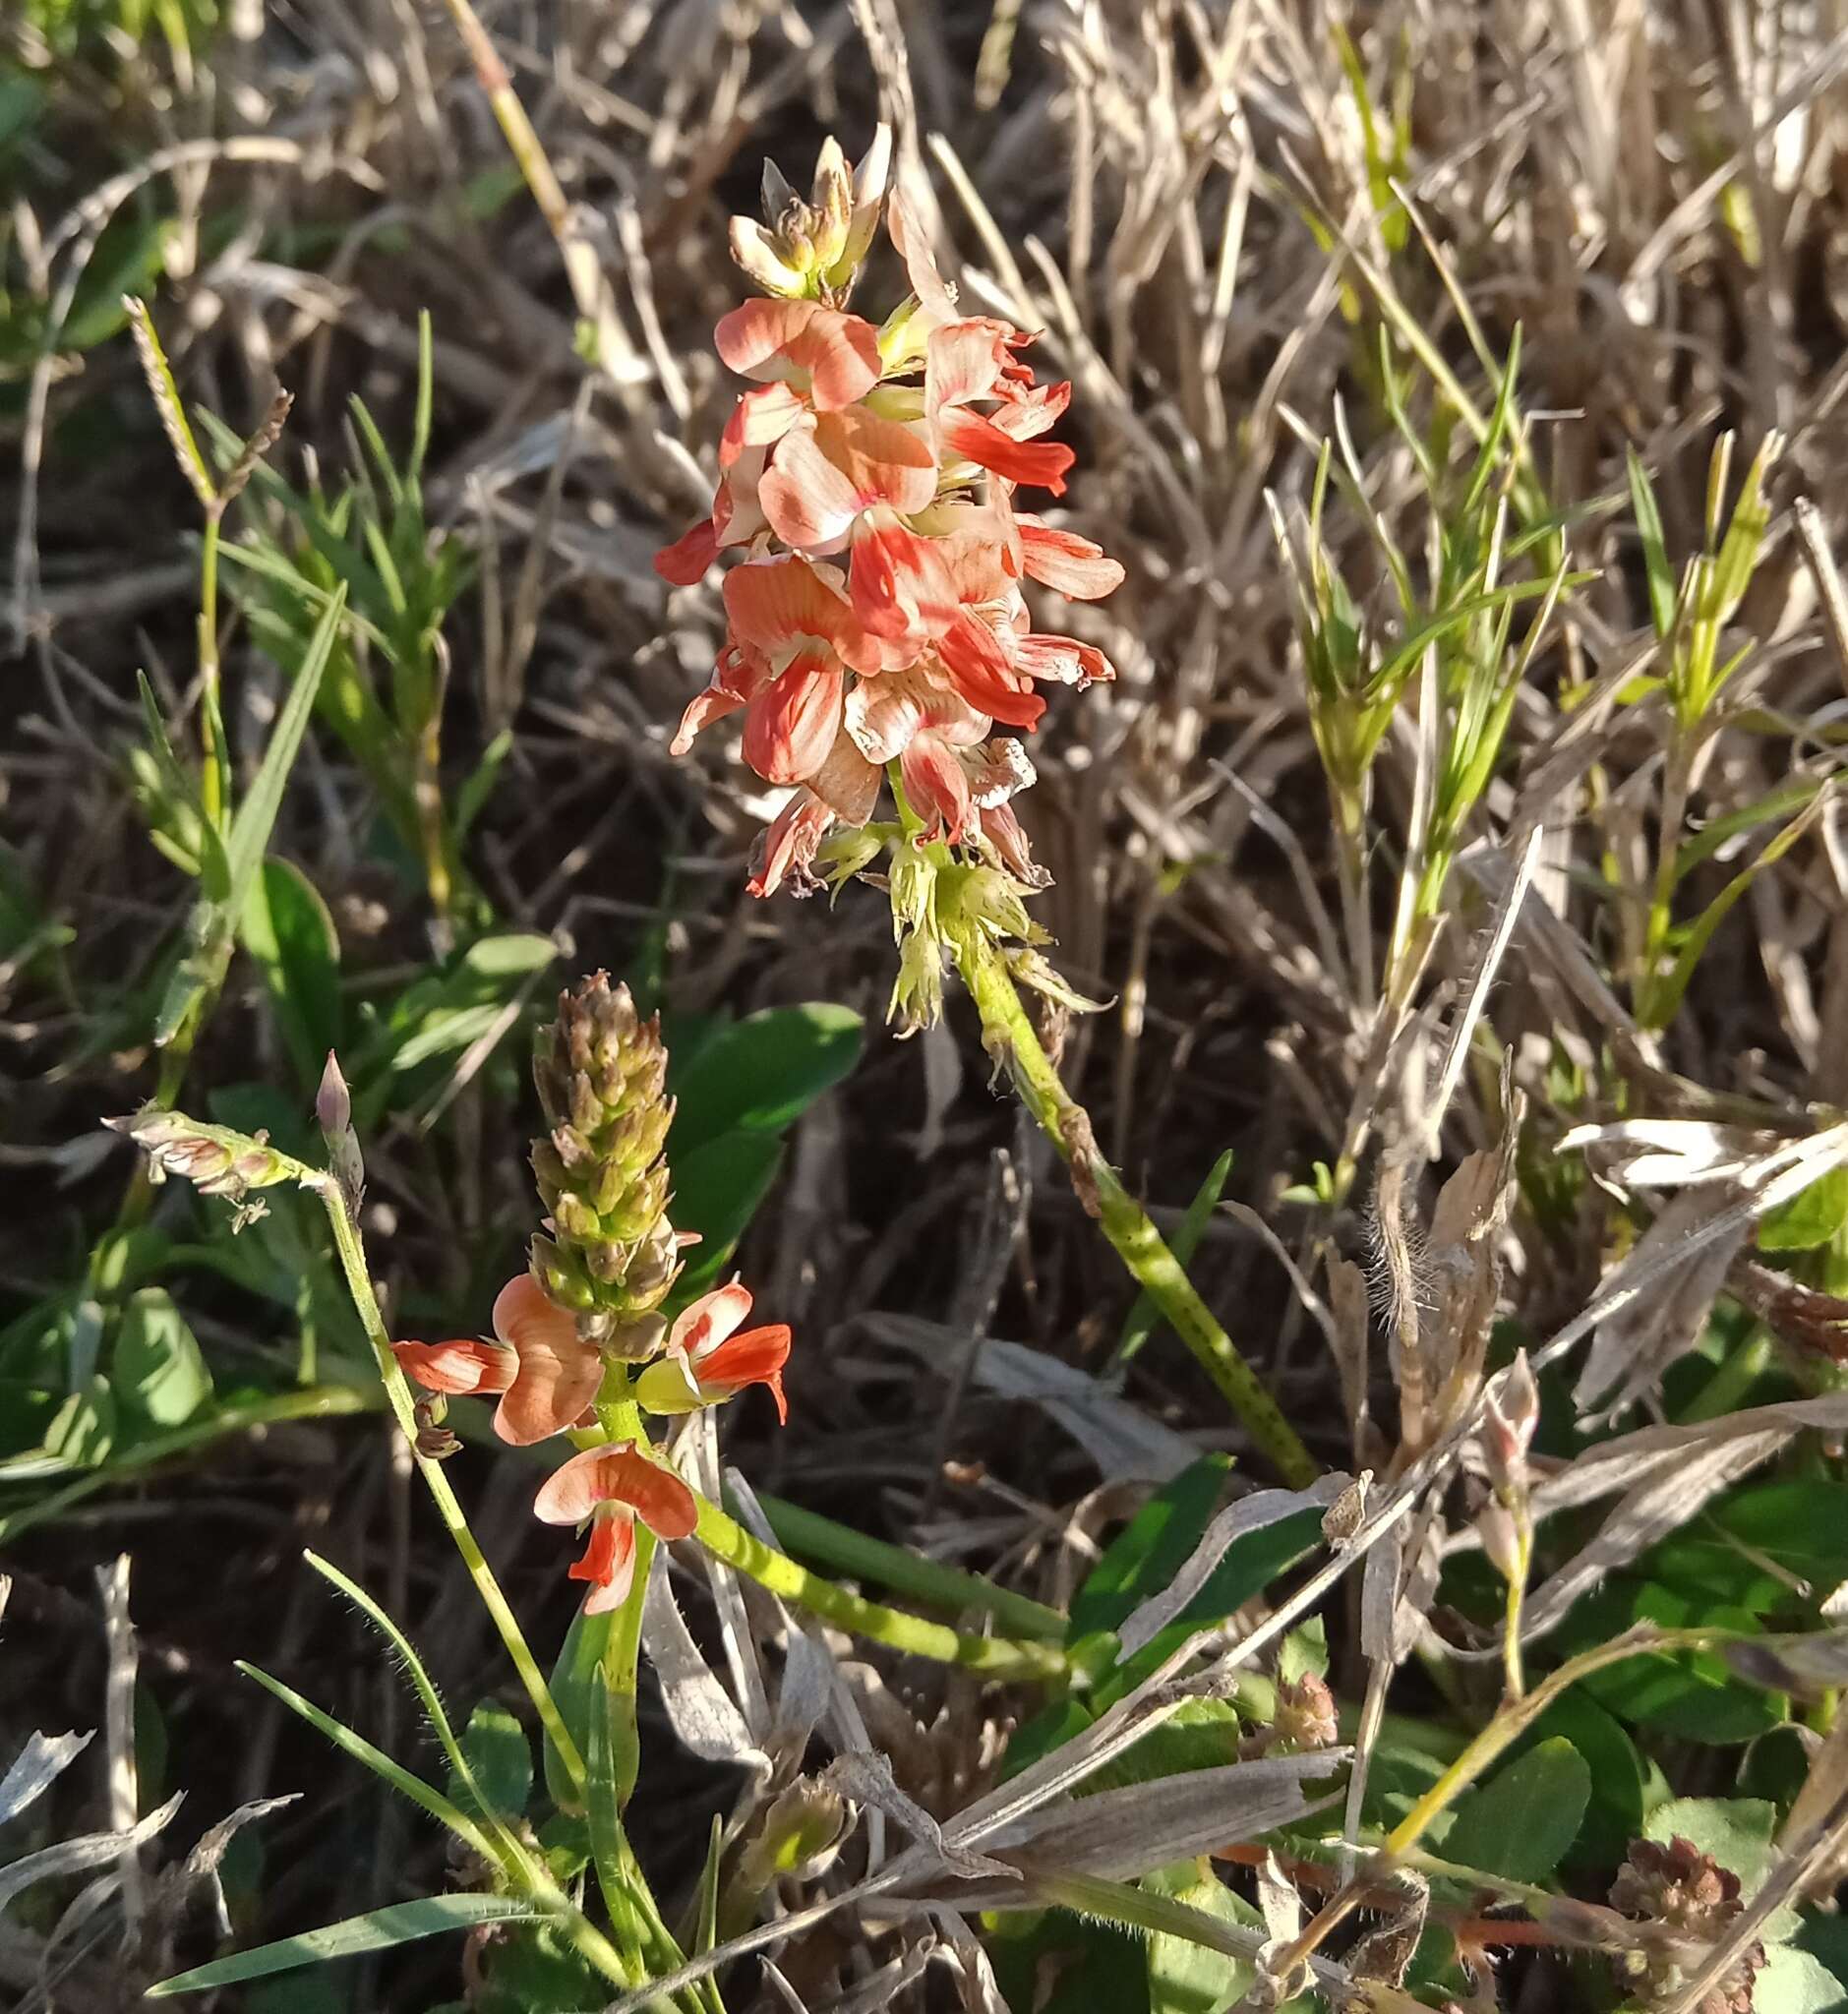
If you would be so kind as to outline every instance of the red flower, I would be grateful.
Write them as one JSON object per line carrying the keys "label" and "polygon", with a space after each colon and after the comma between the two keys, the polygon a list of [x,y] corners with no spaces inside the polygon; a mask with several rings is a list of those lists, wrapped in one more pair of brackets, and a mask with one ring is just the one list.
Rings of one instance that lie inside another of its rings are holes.
{"label": "red flower", "polygon": [[692,1492],[675,1473],[639,1452],[632,1442],[589,1449],[565,1461],[540,1489],[534,1505],[535,1515],[548,1524],[576,1525],[589,1518],[590,1528],[585,1555],[568,1569],[568,1577],[591,1582],[585,1613],[600,1613],[621,1606],[632,1583],[637,1517],[660,1539],[670,1541],[689,1537],[698,1524],[698,1503]]}
{"label": "red flower", "polygon": [[666,1354],[642,1373],[634,1391],[641,1405],[659,1414],[680,1414],[728,1399],[749,1385],[762,1383],[770,1389],[782,1423],[789,1417],[780,1376],[790,1353],[791,1330],[780,1324],[739,1332],[752,1305],[752,1294],[736,1278],[730,1284],[696,1299],[673,1324]]}

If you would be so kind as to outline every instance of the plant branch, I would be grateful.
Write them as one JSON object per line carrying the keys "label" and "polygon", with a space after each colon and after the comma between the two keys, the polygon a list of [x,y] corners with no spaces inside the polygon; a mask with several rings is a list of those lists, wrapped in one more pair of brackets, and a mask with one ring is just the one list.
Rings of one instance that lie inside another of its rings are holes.
{"label": "plant branch", "polygon": [[983,1021],[984,1046],[1008,1065],[1019,1094],[1042,1128],[1071,1167],[1079,1197],[1128,1270],[1194,1355],[1271,1463],[1292,1488],[1307,1487],[1321,1470],[1259,1377],[1203,1301],[1147,1213],[1129,1194],[1098,1150],[1090,1116],[1067,1091],[1039,1037],[1001,956],[977,925],[949,935],[958,970]]}

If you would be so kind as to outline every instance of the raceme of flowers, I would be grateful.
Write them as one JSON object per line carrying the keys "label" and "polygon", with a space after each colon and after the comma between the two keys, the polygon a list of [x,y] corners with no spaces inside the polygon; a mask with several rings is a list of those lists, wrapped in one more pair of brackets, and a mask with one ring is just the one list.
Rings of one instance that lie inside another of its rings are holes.
{"label": "raceme of flowers", "polygon": [[709,684],[688,706],[673,745],[681,753],[709,723],[742,709],[744,757],[765,782],[795,787],[763,841],[750,892],[814,886],[811,864],[830,829],[865,826],[892,762],[925,837],[973,847],[1032,885],[1038,876],[1009,800],[1035,777],[1020,741],[993,729],[1033,730],[1044,709],[1043,684],[1085,685],[1114,676],[1102,651],[1068,635],[1034,632],[1021,584],[1029,578],[1071,598],[1099,599],[1120,584],[1123,568],[1092,542],[1018,505],[1022,489],[1062,494],[1073,450],[1043,438],[1068,407],[1069,384],[1040,385],[1022,355],[1032,338],[1001,319],[961,315],[902,190],[887,206],[887,229],[911,281],[910,297],[879,326],[842,309],[878,212],[884,157],[877,148],[852,190],[830,142],[812,208],[788,198],[780,231],[734,220],[734,249],[750,274],[781,297],[748,302],[721,320],[714,338],[721,361],[749,381],[723,432],[712,511],[655,559],[666,580],[690,586],[729,549],[744,557],[722,582],[728,632]]}
{"label": "raceme of flowers", "polygon": [[[410,1380],[432,1393],[497,1396],[494,1430],[505,1442],[523,1447],[570,1430],[597,1428],[596,1401],[610,1358],[597,1342],[581,1337],[576,1316],[553,1303],[530,1274],[522,1274],[501,1290],[492,1313],[493,1337],[392,1343],[393,1355]],[[691,1491],[645,1443],[593,1446],[565,1462],[540,1490],[533,1509],[542,1522],[589,1525],[587,1551],[568,1573],[592,1583],[585,1609],[593,1613],[620,1605],[630,1587],[637,1518],[662,1539],[684,1538],[693,1531],[698,1510]],[[753,1303],[750,1291],[736,1279],[688,1304],[666,1332],[665,1348],[634,1380],[632,1397],[651,1414],[674,1415],[725,1401],[752,1384],[768,1388],[783,1421],[788,1412],[781,1378],[791,1350],[791,1331],[784,1324],[743,1329]]]}

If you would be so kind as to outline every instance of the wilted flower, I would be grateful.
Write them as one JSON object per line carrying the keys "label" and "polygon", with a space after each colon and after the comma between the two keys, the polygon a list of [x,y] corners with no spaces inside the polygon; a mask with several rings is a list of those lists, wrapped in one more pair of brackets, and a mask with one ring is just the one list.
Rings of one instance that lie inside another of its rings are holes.
{"label": "wilted flower", "polygon": [[[1700,1967],[1705,1949],[1720,1939],[1745,1908],[1738,1876],[1678,1835],[1665,1844],[1636,1839],[1610,1889],[1611,1905],[1628,1917],[1660,1925],[1688,1940],[1693,1948],[1678,1951],[1651,1946],[1616,1954],[1613,1961],[1624,1986],[1646,2004],[1681,2000],[1688,1978]],[[1766,1961],[1762,1942],[1749,1943],[1691,2007],[1691,2014],[1749,2014],[1754,2005],[1756,1977]]]}
{"label": "wilted flower", "polygon": [[996,724],[1031,730],[1044,711],[1043,683],[1085,684],[1113,675],[1102,651],[1071,637],[1034,632],[1021,584],[1028,577],[1071,598],[1099,599],[1120,584],[1123,569],[1090,541],[1014,507],[1020,485],[1062,493],[1074,451],[1043,438],[1069,405],[1070,385],[1040,385],[1022,355],[1032,337],[995,317],[962,316],[901,193],[889,205],[888,228],[911,280],[912,296],[879,327],[840,306],[874,231],[885,180],[884,134],[851,189],[838,146],[825,147],[809,204],[773,173],[766,180],[766,226],[736,219],[732,242],[742,265],[775,298],[748,303],[723,318],[714,338],[723,362],[755,385],[740,396],[719,446],[720,480],[710,514],[657,557],[657,570],[678,585],[695,582],[728,546],[745,554],[724,584],[728,635],[708,687],[688,705],[673,745],[681,753],[710,722],[742,709],[745,760],[767,782],[798,787],[769,832],[748,883],[753,895],[815,885],[809,868],[831,828],[860,831],[871,817],[889,765],[896,764],[916,832],[996,861],[1026,887],[1042,882],[1007,800],[1034,778],[1015,740],[989,739]]}
{"label": "wilted flower", "polygon": [[568,1577],[592,1583],[584,1608],[591,1615],[616,1608],[626,1599],[632,1581],[637,1518],[662,1541],[689,1537],[697,1526],[698,1505],[692,1491],[674,1472],[640,1452],[632,1442],[588,1449],[566,1461],[540,1489],[534,1504],[535,1516],[552,1525],[578,1525],[588,1518],[590,1527],[585,1555],[568,1569]]}
{"label": "wilted flower", "polygon": [[672,1325],[665,1355],[641,1374],[634,1392],[642,1406],[657,1414],[680,1414],[726,1400],[752,1384],[765,1384],[775,1400],[780,1421],[787,1422],[788,1410],[780,1376],[790,1353],[791,1330],[782,1324],[741,1332],[740,1327],[751,1310],[753,1296],[740,1281],[736,1280],[693,1301]]}

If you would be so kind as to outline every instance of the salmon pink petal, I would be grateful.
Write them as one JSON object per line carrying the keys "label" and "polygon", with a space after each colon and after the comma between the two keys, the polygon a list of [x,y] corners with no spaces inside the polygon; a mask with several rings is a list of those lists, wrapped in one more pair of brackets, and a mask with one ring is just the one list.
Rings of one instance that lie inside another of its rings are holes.
{"label": "salmon pink petal", "polygon": [[914,738],[901,756],[901,770],[906,790],[915,807],[940,825],[950,843],[960,841],[971,806],[966,775],[956,755],[937,735],[925,733]]}
{"label": "salmon pink petal", "polygon": [[1073,532],[1046,525],[1036,515],[1021,513],[1017,519],[1024,570],[1029,576],[1073,599],[1096,600],[1111,594],[1124,580],[1124,567],[1095,543]]}
{"label": "salmon pink petal", "polygon": [[846,698],[844,729],[864,762],[874,769],[895,758],[926,722],[926,693],[920,681],[907,673],[896,673],[858,681]]}
{"label": "salmon pink petal", "polygon": [[957,312],[953,294],[944,281],[937,267],[926,232],[903,184],[894,188],[887,205],[888,234],[904,265],[911,289],[927,315],[937,322],[954,322]]}
{"label": "salmon pink petal", "polygon": [[786,544],[801,551],[833,547],[849,532],[861,506],[853,482],[819,448],[812,426],[792,431],[778,445],[773,462],[759,483],[759,502],[771,530]]}
{"label": "salmon pink petal", "polygon": [[825,411],[852,404],[877,384],[881,370],[876,330],[864,321],[810,301],[766,299],[746,303],[722,318],[715,331],[715,345],[724,364],[743,377],[791,381],[808,389],[816,409]]}
{"label": "salmon pink petal", "polygon": [[704,1391],[727,1397],[752,1384],[768,1385],[776,1403],[780,1422],[787,1425],[788,1411],[780,1377],[790,1355],[792,1332],[786,1325],[772,1325],[740,1333],[721,1344],[696,1366],[696,1374]]}
{"label": "salmon pink petal", "polygon": [[778,444],[759,488],[760,503],[770,526],[786,544],[805,550],[831,546],[845,535],[860,512],[886,504],[905,516],[924,508],[936,497],[937,465],[927,443],[903,422],[881,418],[860,407],[844,412],[823,414],[812,425],[792,429]]}
{"label": "salmon pink petal", "polygon": [[1044,711],[1044,702],[1015,672],[996,636],[984,623],[965,611],[938,644],[938,655],[960,694],[979,712],[1011,725],[1032,727]]}
{"label": "salmon pink petal", "polygon": [[745,703],[737,693],[714,681],[692,699],[686,709],[670,746],[671,752],[677,756],[686,753],[695,738],[705,727],[735,711]]}
{"label": "salmon pink petal", "polygon": [[747,448],[770,446],[783,437],[806,408],[799,394],[788,385],[774,384],[742,394],[722,434],[719,451],[720,467],[731,470]]}
{"label": "salmon pink petal", "polygon": [[1027,835],[1011,805],[1001,803],[983,807],[978,814],[982,830],[1008,871],[1028,888],[1041,889],[1050,885],[1051,875],[1034,860]]}
{"label": "salmon pink petal", "polygon": [[720,1346],[749,1315],[753,1298],[749,1289],[737,1278],[723,1287],[699,1297],[678,1316],[670,1332],[667,1347],[670,1352],[683,1352],[696,1358]]}
{"label": "salmon pink petal", "polygon": [[864,628],[877,636],[893,638],[936,635],[954,619],[959,599],[935,543],[911,530],[889,509],[879,508],[864,516],[855,531],[850,569],[850,595],[854,611]]}
{"label": "salmon pink petal", "polygon": [[1025,441],[1043,434],[1062,417],[1070,404],[1071,385],[1066,382],[1010,394],[991,416],[996,429],[1017,441]]}
{"label": "salmon pink petal", "polygon": [[433,1343],[411,1341],[393,1342],[390,1346],[399,1365],[412,1381],[431,1391],[451,1394],[504,1392],[511,1383],[518,1367],[517,1355],[509,1345],[478,1338],[465,1338]]}
{"label": "salmon pink petal", "polygon": [[496,1335],[518,1352],[518,1371],[496,1411],[495,1430],[502,1439],[517,1446],[530,1445],[574,1425],[596,1398],[604,1368],[600,1351],[577,1335],[574,1317],[553,1304],[528,1274],[508,1282],[496,1300],[493,1317]]}
{"label": "salmon pink petal", "polygon": [[852,622],[850,607],[811,564],[796,557],[744,563],[727,574],[722,591],[732,637],[771,655],[797,646],[832,643]]}
{"label": "salmon pink petal", "polygon": [[620,1443],[586,1450],[562,1464],[538,1491],[533,1513],[544,1523],[574,1526],[602,1507],[614,1506],[639,1516],[659,1538],[674,1540],[689,1536],[697,1524],[697,1500],[676,1474],[638,1452],[633,1443]]}
{"label": "salmon pink petal", "polygon": [[761,694],[746,707],[743,751],[749,766],[768,782],[787,784],[804,782],[818,769],[832,747],[841,721],[844,680],[837,660],[822,650],[802,651]]}
{"label": "salmon pink petal", "polygon": [[882,771],[861,752],[845,725],[828,756],[809,781],[809,788],[832,814],[849,827],[863,826],[872,814],[882,782]]}
{"label": "salmon pink petal", "polygon": [[654,568],[660,576],[674,585],[688,586],[698,583],[714,562],[718,548],[718,533],[710,517],[696,523],[680,538],[656,553],[653,562]]}
{"label": "salmon pink petal", "polygon": [[835,820],[830,805],[808,788],[796,790],[760,840],[753,856],[753,870],[746,886],[748,894],[759,899],[772,895],[787,878],[793,880],[796,893],[806,893],[813,884],[808,872],[816,850]]}
{"label": "salmon pink petal", "polygon": [[1019,441],[1001,430],[993,421],[964,409],[946,410],[937,422],[938,436],[948,455],[975,463],[1009,481],[1049,489],[1054,495],[1063,495],[1065,474],[1075,460],[1074,450],[1062,444]]}
{"label": "salmon pink petal", "polygon": [[1083,688],[1093,683],[1111,681],[1115,674],[1106,657],[1096,647],[1071,637],[1049,633],[1020,636],[1015,643],[1014,660],[1016,668],[1030,677]]}
{"label": "salmon pink petal", "polygon": [[632,1584],[635,1548],[633,1519],[625,1513],[608,1513],[594,1518],[583,1556],[567,1569],[567,1578],[592,1583],[584,1605],[586,1614],[602,1613],[622,1606]]}
{"label": "salmon pink petal", "polygon": [[1005,326],[984,318],[957,321],[935,329],[927,342],[925,378],[925,410],[934,419],[945,406],[954,406],[993,394],[1007,360]]}

